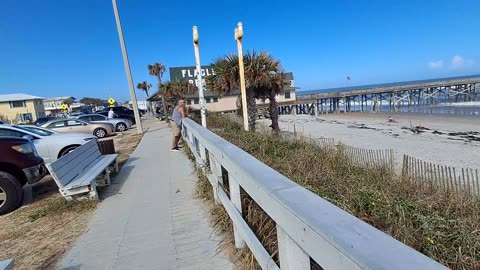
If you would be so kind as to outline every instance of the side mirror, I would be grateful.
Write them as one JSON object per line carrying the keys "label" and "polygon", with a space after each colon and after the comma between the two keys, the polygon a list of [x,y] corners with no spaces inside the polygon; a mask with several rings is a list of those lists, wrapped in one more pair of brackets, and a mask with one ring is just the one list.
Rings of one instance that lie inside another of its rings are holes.
{"label": "side mirror", "polygon": [[30,135],[24,135],[23,138],[28,139],[33,141],[34,139],[34,137]]}

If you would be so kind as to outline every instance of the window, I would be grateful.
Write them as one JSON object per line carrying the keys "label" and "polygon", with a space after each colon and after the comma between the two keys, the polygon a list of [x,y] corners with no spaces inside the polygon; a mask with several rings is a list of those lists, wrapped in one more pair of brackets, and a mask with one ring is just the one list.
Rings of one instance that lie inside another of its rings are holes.
{"label": "window", "polygon": [[106,121],[105,117],[100,115],[95,115],[91,116],[91,121]]}
{"label": "window", "polygon": [[15,131],[16,130],[4,129],[0,129],[0,137],[10,136],[17,137],[22,137],[25,135],[21,132]]}
{"label": "window", "polygon": [[10,101],[10,108],[26,107],[26,101],[22,100],[24,101]]}
{"label": "window", "polygon": [[214,97],[213,100],[214,103],[218,102],[218,98],[216,97]]}
{"label": "window", "polygon": [[194,99],[194,104],[199,104],[199,99]]}
{"label": "window", "polygon": [[67,126],[78,126],[82,125],[82,122],[81,122],[74,120],[68,120],[67,122]]}
{"label": "window", "polygon": [[285,95],[284,93],[285,97],[285,99],[290,99],[291,97],[290,93],[291,95],[290,91],[285,91]]}
{"label": "window", "polygon": [[19,115],[20,117],[20,121],[23,122],[31,122],[33,121],[32,114],[30,113],[23,113]]}
{"label": "window", "polygon": [[57,122],[52,123],[46,128],[57,128],[64,127],[65,125],[65,121],[59,121]]}
{"label": "window", "polygon": [[195,104],[194,103],[194,99],[191,99],[190,102],[191,105]]}
{"label": "window", "polygon": [[92,116],[83,116],[79,117],[80,120],[87,121],[92,121]]}
{"label": "window", "polygon": [[206,102],[207,103],[211,103],[211,98],[207,97],[209,98],[205,98]]}

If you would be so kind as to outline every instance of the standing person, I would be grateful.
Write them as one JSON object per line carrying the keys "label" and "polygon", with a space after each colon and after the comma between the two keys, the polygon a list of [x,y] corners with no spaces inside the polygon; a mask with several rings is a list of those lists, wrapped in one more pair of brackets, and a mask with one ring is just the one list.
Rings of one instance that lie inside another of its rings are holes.
{"label": "standing person", "polygon": [[182,122],[182,118],[186,118],[185,103],[185,99],[181,98],[178,102],[173,111],[171,124],[173,135],[172,143],[171,147],[171,151],[179,151],[180,149],[178,145],[181,135]]}
{"label": "standing person", "polygon": [[108,113],[108,119],[113,119],[116,115],[113,110],[113,108],[110,108],[109,112]]}

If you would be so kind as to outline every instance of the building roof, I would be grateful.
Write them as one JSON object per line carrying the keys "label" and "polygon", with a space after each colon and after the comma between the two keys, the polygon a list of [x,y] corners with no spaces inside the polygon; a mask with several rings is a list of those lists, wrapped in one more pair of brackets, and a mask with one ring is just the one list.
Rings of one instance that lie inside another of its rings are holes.
{"label": "building roof", "polygon": [[60,97],[54,97],[45,99],[45,101],[55,101],[66,100],[70,98],[73,99],[75,99],[75,97],[71,96],[62,96]]}
{"label": "building roof", "polygon": [[14,94],[10,94],[0,95],[0,102],[18,101],[23,100],[31,100],[38,99],[43,100],[44,98],[42,97],[34,96],[26,94],[18,93]]}

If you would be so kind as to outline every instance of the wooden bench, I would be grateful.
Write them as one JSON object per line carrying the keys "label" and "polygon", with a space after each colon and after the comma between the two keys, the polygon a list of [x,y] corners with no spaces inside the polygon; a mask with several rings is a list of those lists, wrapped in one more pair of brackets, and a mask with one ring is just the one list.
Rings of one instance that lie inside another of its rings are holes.
{"label": "wooden bench", "polygon": [[[96,139],[90,141],[54,162],[46,165],[59,188],[59,192],[68,200],[71,200],[73,195],[87,193],[91,199],[98,199],[97,186],[101,186],[110,185],[110,168],[112,167],[118,172],[117,154],[102,155],[99,150]],[[106,174],[101,178],[97,179],[102,173]]]}
{"label": "wooden bench", "polygon": [[15,261],[15,259],[7,259],[9,260],[0,261],[0,270],[7,270],[12,269]]}

